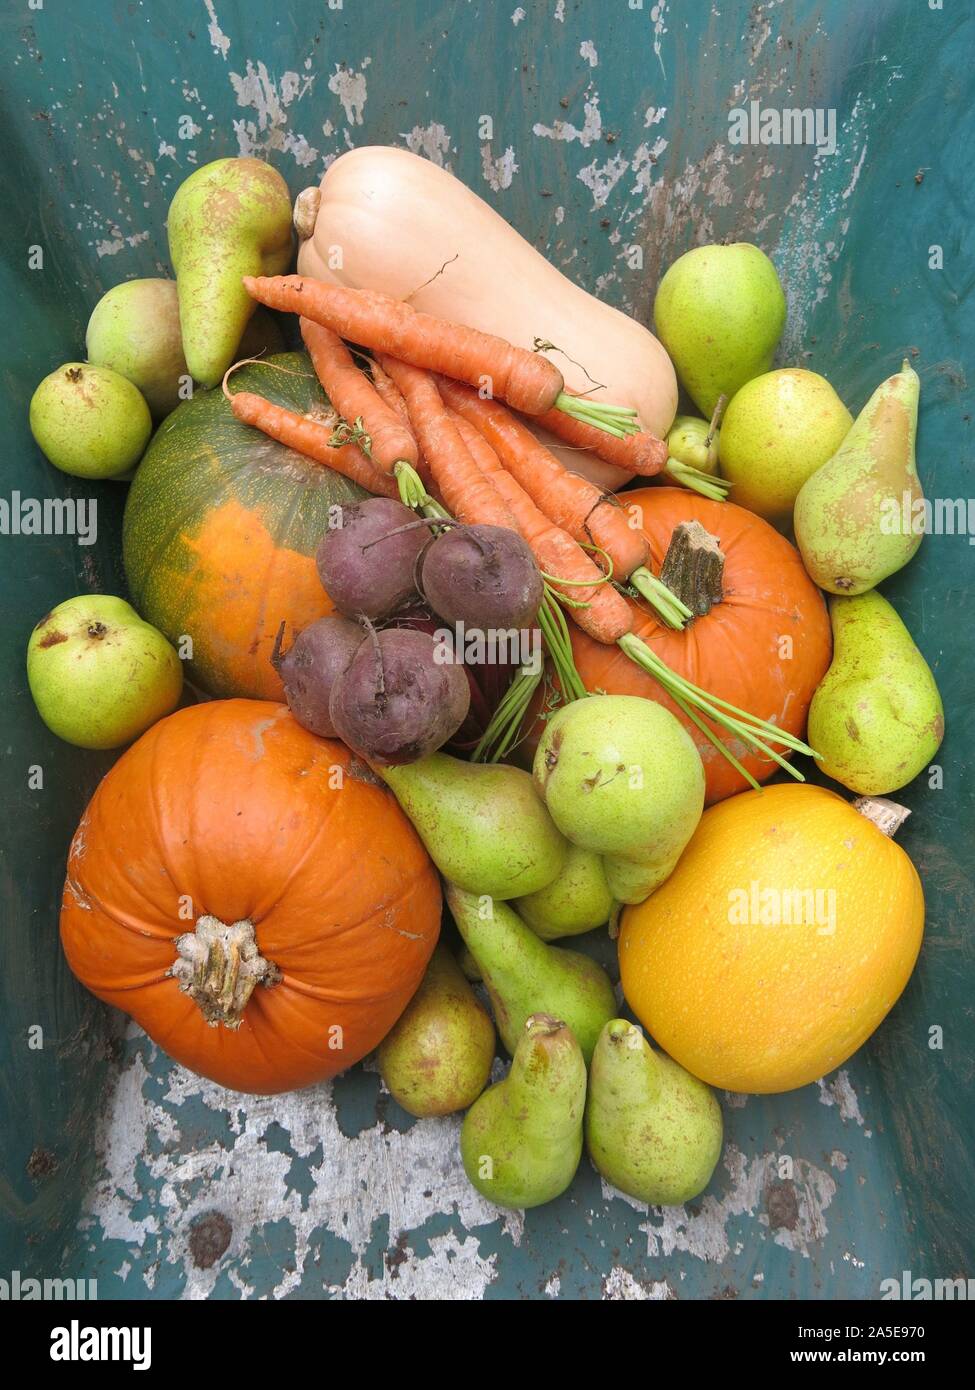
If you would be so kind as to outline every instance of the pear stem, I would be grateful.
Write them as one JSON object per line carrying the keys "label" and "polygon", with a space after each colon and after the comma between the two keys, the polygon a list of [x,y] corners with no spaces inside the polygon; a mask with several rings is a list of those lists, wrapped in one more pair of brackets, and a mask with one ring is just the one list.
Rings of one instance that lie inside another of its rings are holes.
{"label": "pear stem", "polygon": [[862,796],[855,799],[853,803],[854,809],[867,819],[889,838],[893,838],[911,813],[909,809],[886,798]]}
{"label": "pear stem", "polygon": [[694,616],[706,616],[714,604],[721,602],[723,597],[723,575],[725,558],[717,538],[712,535],[696,520],[679,523],[673,532],[660,573],[660,579],[685,607],[689,608]]}

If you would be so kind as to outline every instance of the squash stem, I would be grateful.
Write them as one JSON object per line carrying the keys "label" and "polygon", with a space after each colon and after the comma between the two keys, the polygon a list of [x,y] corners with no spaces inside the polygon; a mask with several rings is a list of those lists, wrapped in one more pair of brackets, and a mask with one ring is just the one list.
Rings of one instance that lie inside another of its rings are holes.
{"label": "squash stem", "polygon": [[280,981],[281,973],[275,965],[259,954],[253,922],[245,919],[229,925],[210,915],[204,915],[197,920],[194,930],[175,938],[177,959],[167,973],[177,981],[180,989],[195,1001],[209,1026],[223,1025],[233,1031],[240,1027],[244,1010],[256,986],[261,982],[269,988]]}

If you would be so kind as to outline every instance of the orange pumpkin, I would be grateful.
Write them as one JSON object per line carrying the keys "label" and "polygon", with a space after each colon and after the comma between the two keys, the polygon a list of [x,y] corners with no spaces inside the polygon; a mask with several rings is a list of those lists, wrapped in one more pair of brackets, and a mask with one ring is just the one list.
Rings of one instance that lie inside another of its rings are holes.
{"label": "orange pumpkin", "polygon": [[[653,573],[659,573],[674,532],[682,522],[697,521],[718,541],[724,556],[721,597],[706,615],[695,617],[681,633],[660,625],[642,602],[632,601],[634,630],[675,672],[712,694],[801,737],[804,733],[809,703],[831,660],[831,627],[823,598],[804,570],[798,551],[763,519],[731,502],[717,503],[683,489],[655,487],[623,492],[618,498],[648,539]],[[747,788],[747,782],[693,723],[686,718],[653,678],[636,666],[618,647],[598,644],[570,623],[576,665],[587,689],[654,698],[681,719],[696,742],[705,768],[708,805]],[[746,750],[712,725],[758,782],[769,779],[778,765]]]}
{"label": "orange pumpkin", "polygon": [[416,834],[393,797],[341,743],[311,736],[281,704],[234,699],[185,708],[152,727],[106,775],[85,812],[70,848],[61,918],[61,937],[71,969],[94,994],[130,1014],[161,1047],[189,1068],[235,1090],[270,1094],[312,1084],[345,1069],[378,1045],[412,997],[438,939],[441,908],[439,880]]}

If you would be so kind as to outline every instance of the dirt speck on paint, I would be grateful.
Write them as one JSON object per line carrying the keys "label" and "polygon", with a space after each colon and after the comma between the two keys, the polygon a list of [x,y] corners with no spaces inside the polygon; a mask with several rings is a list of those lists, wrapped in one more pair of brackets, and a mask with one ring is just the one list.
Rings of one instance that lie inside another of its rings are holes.
{"label": "dirt speck on paint", "polygon": [[222,1212],[210,1211],[196,1218],[191,1225],[188,1244],[192,1262],[198,1269],[210,1269],[228,1249],[233,1231],[232,1223]]}

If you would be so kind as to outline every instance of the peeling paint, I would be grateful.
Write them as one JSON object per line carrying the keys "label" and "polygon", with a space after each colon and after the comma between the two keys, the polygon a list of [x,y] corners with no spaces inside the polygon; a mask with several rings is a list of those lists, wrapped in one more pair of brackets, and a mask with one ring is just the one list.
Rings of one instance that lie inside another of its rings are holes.
{"label": "peeling paint", "polygon": [[221,29],[218,21],[213,0],[204,0],[207,13],[209,18],[208,31],[209,39],[215,53],[217,53],[226,61],[230,46],[230,39]]}
{"label": "peeling paint", "polygon": [[451,139],[444,126],[437,121],[424,126],[415,125],[411,131],[402,135],[408,149],[414,153],[422,155],[436,164],[449,170],[451,166],[446,157],[450,153]]}
{"label": "peeling paint", "polygon": [[845,1122],[851,1120],[860,1127],[864,1127],[865,1121],[860,1109],[859,1101],[847,1071],[841,1068],[833,1081],[829,1082],[821,1079],[818,1083],[820,1102],[826,1106],[838,1108],[841,1119]]}
{"label": "peeling paint", "polygon": [[347,122],[351,125],[363,125],[363,109],[367,98],[367,87],[365,71],[371,61],[368,57],[363,60],[362,69],[358,72],[337,66],[336,71],[328,80],[328,87],[331,92],[338,96],[343,108]]}
{"label": "peeling paint", "polygon": [[579,53],[581,57],[585,59],[591,68],[595,68],[598,64],[598,55],[595,45],[592,40],[585,40],[580,45]]}
{"label": "peeling paint", "polygon": [[510,188],[514,175],[519,168],[513,147],[509,145],[502,154],[496,157],[492,156],[491,145],[489,143],[481,145],[482,176],[494,191]]}

